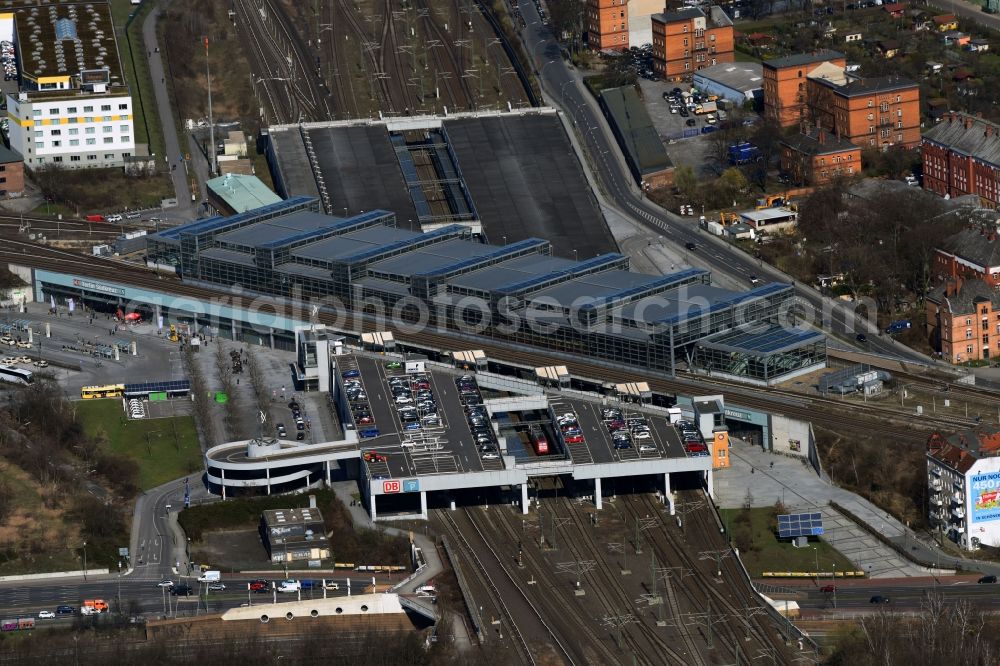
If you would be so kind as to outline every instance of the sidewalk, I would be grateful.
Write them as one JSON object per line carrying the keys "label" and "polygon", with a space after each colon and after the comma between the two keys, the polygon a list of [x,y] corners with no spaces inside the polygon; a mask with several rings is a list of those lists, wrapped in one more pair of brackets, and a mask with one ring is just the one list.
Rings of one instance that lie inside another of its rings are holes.
{"label": "sidewalk", "polygon": [[[929,576],[927,569],[909,561],[828,505],[831,500],[850,511],[884,535],[903,537],[905,527],[863,498],[819,478],[804,460],[767,453],[757,447],[734,440],[731,456],[732,467],[715,473],[715,498],[721,508],[739,508],[749,503],[751,507],[769,507],[780,501],[791,511],[822,511],[826,533],[823,538],[873,578]],[[909,540],[916,543],[911,533]]]}

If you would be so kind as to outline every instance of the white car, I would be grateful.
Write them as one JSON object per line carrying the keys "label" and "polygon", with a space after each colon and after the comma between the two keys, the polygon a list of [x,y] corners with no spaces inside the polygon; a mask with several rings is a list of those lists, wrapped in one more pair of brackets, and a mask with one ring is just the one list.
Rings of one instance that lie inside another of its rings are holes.
{"label": "white car", "polygon": [[158,587],[163,588],[171,588],[174,586],[174,582],[171,580],[163,580],[157,584]]}
{"label": "white car", "polygon": [[123,218],[121,214],[113,214],[106,217],[104,221],[111,223],[122,222]]}
{"label": "white car", "polygon": [[20,341],[15,343],[18,348],[28,349],[32,348],[32,343],[28,341]]}
{"label": "white car", "polygon": [[640,453],[651,453],[657,451],[656,447],[650,444],[641,444],[638,449]]}
{"label": "white car", "polygon": [[208,585],[208,589],[211,591],[222,591],[226,589],[226,587],[223,583],[219,582],[215,582]]}
{"label": "white car", "polygon": [[495,460],[500,458],[499,454],[495,452],[486,452],[481,455],[483,460]]}
{"label": "white car", "polygon": [[340,590],[339,583],[327,580],[324,585],[324,589],[329,590]]}
{"label": "white car", "polygon": [[397,405],[404,405],[411,404],[414,402],[412,398],[405,396],[400,396],[394,399]]}
{"label": "white car", "polygon": [[651,437],[651,433],[646,431],[638,431],[632,433],[633,438],[637,440],[650,439]]}
{"label": "white car", "polygon": [[38,613],[38,619],[54,619],[56,616],[55,612],[48,610],[43,610]]}
{"label": "white car", "polygon": [[37,367],[44,368],[49,366],[48,362],[43,359],[42,359],[35,361],[33,364]]}

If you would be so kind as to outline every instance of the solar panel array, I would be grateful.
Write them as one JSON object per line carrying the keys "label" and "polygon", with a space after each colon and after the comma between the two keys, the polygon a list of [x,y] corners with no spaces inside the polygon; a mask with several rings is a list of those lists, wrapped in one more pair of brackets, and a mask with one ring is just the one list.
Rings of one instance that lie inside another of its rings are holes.
{"label": "solar panel array", "polygon": [[147,395],[151,393],[159,393],[163,392],[176,394],[190,391],[190,380],[177,380],[129,384],[125,384],[125,388],[124,392],[126,396]]}
{"label": "solar panel array", "polygon": [[804,536],[818,536],[824,533],[821,513],[817,512],[813,513],[808,513],[781,515],[777,516],[778,520],[778,524],[779,538],[792,538]]}

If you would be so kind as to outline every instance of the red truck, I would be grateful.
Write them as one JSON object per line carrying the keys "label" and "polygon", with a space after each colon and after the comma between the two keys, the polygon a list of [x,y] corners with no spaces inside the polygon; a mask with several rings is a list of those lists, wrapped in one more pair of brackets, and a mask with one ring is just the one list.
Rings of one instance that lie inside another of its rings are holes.
{"label": "red truck", "polygon": [[94,214],[92,215],[87,215],[85,219],[90,222],[104,222],[105,220],[104,215]]}

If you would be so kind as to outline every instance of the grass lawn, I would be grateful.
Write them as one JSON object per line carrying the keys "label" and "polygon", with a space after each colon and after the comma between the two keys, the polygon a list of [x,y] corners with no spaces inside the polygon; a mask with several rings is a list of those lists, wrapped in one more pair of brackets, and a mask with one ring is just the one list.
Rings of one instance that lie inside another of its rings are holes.
{"label": "grass lawn", "polygon": [[[164,141],[148,66],[148,57],[141,54],[146,49],[142,36],[142,22],[151,10],[152,3],[145,3],[142,13],[138,13],[139,6],[132,6],[128,0],[112,0],[111,5],[122,68],[134,99],[133,108],[133,122],[135,130],[135,143],[148,143],[150,152],[162,156],[165,152]],[[129,28],[127,38],[125,32],[125,27],[129,14],[137,12]]]}
{"label": "grass lawn", "polygon": [[832,571],[834,564],[838,571],[855,570],[855,565],[827,543],[818,540],[811,540],[807,548],[796,548],[790,543],[778,540],[776,533],[771,531],[769,524],[773,509],[768,507],[750,509],[750,520],[749,524],[736,519],[745,511],[741,509],[721,509],[724,524],[728,524],[730,536],[738,545],[741,541],[739,534],[749,529],[752,548],[740,548],[740,555],[747,569],[752,577],[759,577],[764,571],[781,572],[787,571],[810,572],[816,570],[817,557],[820,571]]}
{"label": "grass lawn", "polygon": [[193,417],[186,415],[171,418],[132,420],[125,419],[119,399],[99,399],[88,401],[79,401],[75,403],[78,415],[88,435],[93,436],[103,429],[111,451],[133,458],[140,467],[139,484],[144,491],[190,473],[202,465],[202,455]]}

